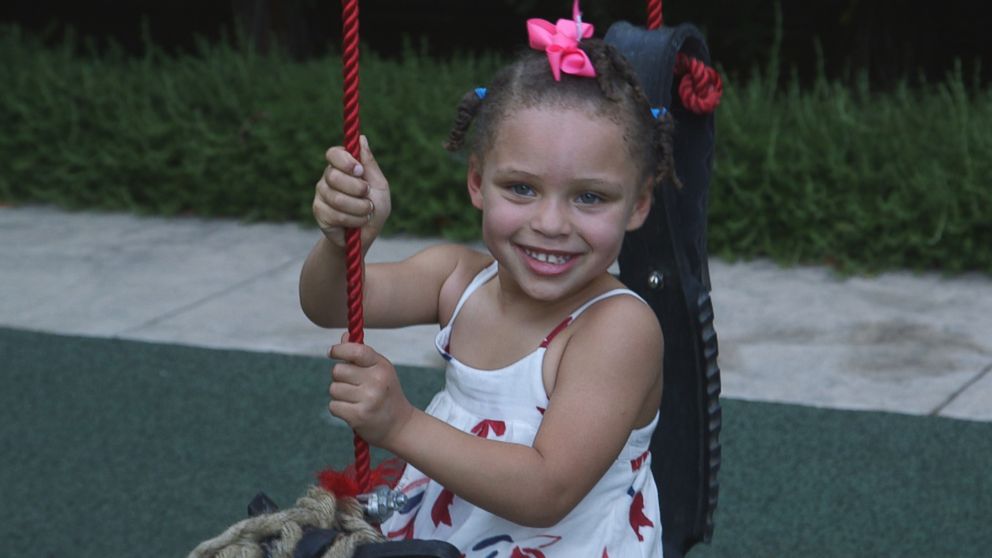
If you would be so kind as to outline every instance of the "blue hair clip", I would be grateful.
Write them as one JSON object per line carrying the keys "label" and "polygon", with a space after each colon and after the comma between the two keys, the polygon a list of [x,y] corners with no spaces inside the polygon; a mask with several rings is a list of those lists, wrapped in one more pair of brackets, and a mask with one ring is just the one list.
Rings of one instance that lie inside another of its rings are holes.
{"label": "blue hair clip", "polygon": [[654,118],[656,119],[668,113],[668,111],[666,107],[661,107],[660,109],[658,108],[651,108],[651,112]]}
{"label": "blue hair clip", "polygon": [[479,87],[474,90],[477,96],[480,100],[484,99],[487,93],[487,89],[483,87]]}

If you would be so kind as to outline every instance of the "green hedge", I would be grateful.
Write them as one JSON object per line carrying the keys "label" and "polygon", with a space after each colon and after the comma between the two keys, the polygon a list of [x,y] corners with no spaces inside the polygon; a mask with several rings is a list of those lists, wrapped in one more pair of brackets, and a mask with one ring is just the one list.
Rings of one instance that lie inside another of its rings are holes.
{"label": "green hedge", "polygon": [[716,252],[729,257],[767,255],[785,263],[800,262],[830,263],[848,271],[875,271],[888,268],[941,269],[950,272],[973,270],[992,272],[992,90],[969,90],[957,66],[944,83],[911,89],[904,84],[885,94],[871,92],[863,79],[853,89],[821,80],[809,91],[800,91],[795,85],[779,93],[772,85],[777,77],[754,75],[745,87],[728,87],[718,111],[717,153],[711,193],[710,242]]}
{"label": "green hedge", "polygon": [[[148,44],[148,56],[134,60],[115,50],[99,55],[69,40],[59,49],[44,48],[14,28],[0,29],[0,81],[4,86],[0,109],[5,132],[0,139],[0,200],[48,202],[71,208],[121,209],[167,215],[184,214],[231,216],[253,220],[310,220],[314,186],[323,169],[325,148],[341,142],[341,66],[337,57],[298,64],[279,54],[261,56],[227,45],[202,45],[196,56],[170,57]],[[466,202],[463,164],[441,148],[460,96],[493,72],[499,62],[491,57],[459,57],[437,64],[409,48],[398,61],[362,55],[362,128],[390,179],[394,198],[393,231],[472,238],[478,219]]]}
{"label": "green hedge", "polygon": [[[169,57],[149,45],[147,56],[136,59],[112,50],[98,55],[73,41],[49,49],[11,27],[0,28],[0,116],[5,130],[0,139],[0,202],[51,202],[69,208],[124,209],[150,213],[234,216],[245,219],[311,222],[310,205],[326,147],[340,142],[340,63],[335,57],[298,64],[279,54],[261,56],[227,45],[203,45],[196,55]],[[729,258],[767,256],[786,263],[828,263],[846,271],[873,271],[892,268],[992,271],[992,91],[973,87],[958,67],[941,83],[874,92],[863,82],[853,88],[821,80],[811,90],[779,86],[775,71],[755,71],[747,80],[728,80],[717,116],[717,155],[710,199],[710,245],[713,252]],[[488,78],[500,62],[496,58],[459,56],[438,62],[409,47],[397,60],[362,54],[362,126],[392,184],[395,207],[389,231],[467,239],[477,235],[477,216],[464,195],[464,160],[440,149],[460,95]]]}

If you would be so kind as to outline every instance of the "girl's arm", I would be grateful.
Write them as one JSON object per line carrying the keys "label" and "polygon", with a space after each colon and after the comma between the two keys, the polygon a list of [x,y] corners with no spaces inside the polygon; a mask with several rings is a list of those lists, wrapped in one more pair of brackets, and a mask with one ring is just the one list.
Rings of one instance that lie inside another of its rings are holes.
{"label": "girl's arm", "polygon": [[[488,256],[461,245],[438,245],[424,250],[402,261],[367,265],[364,270],[363,285],[363,314],[366,327],[379,328],[401,327],[418,324],[440,323],[450,315],[459,295],[475,275],[492,259]],[[347,323],[346,288],[344,251],[322,236],[310,253],[303,267],[300,280],[300,300],[304,312],[312,322],[323,327],[345,327]]]}
{"label": "girl's arm", "polygon": [[484,439],[458,430],[412,407],[403,397],[390,363],[367,347],[349,344],[335,346],[331,355],[351,363],[335,367],[331,409],[374,444],[391,451],[462,498],[501,517],[523,525],[538,527],[554,525],[574,508],[615,461],[633,429],[649,423],[660,403],[662,339],[660,327],[649,307],[630,297],[616,297],[594,305],[574,325],[560,362],[555,388],[533,447]]}

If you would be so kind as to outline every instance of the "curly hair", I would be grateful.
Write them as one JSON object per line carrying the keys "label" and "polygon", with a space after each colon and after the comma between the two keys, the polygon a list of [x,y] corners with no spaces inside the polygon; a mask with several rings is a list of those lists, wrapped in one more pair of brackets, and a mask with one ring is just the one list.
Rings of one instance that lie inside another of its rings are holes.
{"label": "curly hair", "polygon": [[511,112],[523,108],[548,107],[591,109],[591,115],[606,118],[620,125],[624,131],[624,141],[632,159],[638,163],[643,177],[653,176],[655,185],[669,179],[677,186],[681,185],[674,171],[672,134],[675,124],[669,113],[654,117],[648,100],[632,67],[616,48],[599,39],[587,39],[580,44],[592,63],[597,74],[595,79],[562,74],[561,81],[554,81],[545,54],[532,50],[524,53],[513,63],[501,69],[489,85],[484,99],[480,99],[474,90],[465,94],[457,106],[455,120],[444,147],[453,152],[467,144],[471,153],[482,156],[491,148],[498,132],[498,124]]}

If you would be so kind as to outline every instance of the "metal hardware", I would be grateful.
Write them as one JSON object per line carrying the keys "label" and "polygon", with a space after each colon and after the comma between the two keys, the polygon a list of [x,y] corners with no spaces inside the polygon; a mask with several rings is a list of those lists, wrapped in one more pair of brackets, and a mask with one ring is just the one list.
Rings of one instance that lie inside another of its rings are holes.
{"label": "metal hardware", "polygon": [[364,505],[366,517],[371,521],[380,523],[386,520],[395,512],[403,508],[407,503],[407,497],[403,492],[396,490],[392,490],[385,486],[378,486],[371,493],[361,494],[357,496],[358,501]]}
{"label": "metal hardware", "polygon": [[648,285],[652,290],[656,290],[664,287],[665,282],[663,274],[657,271],[652,271],[648,278]]}

